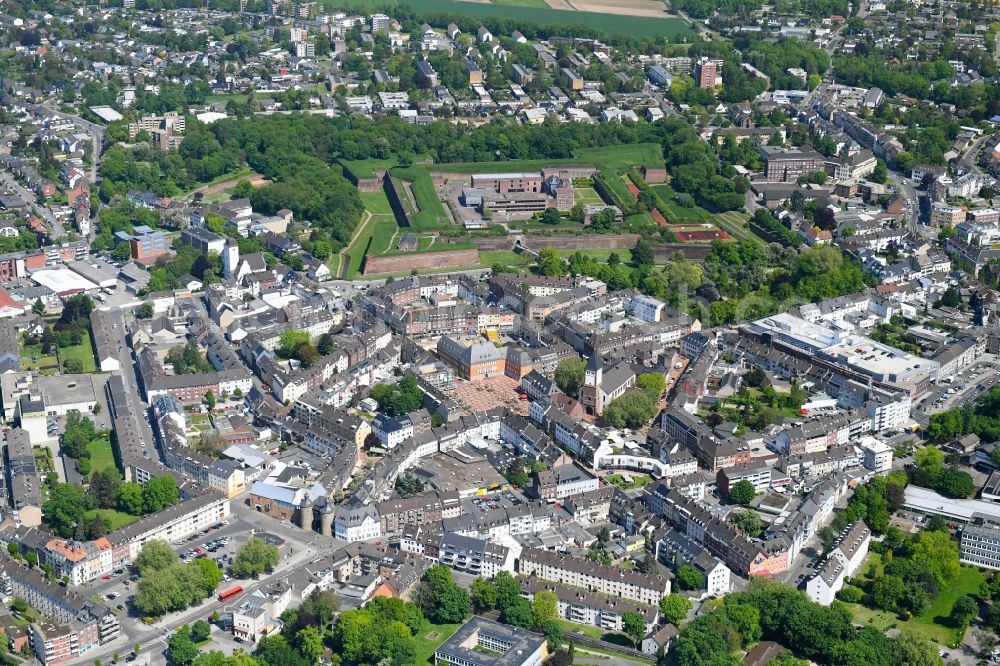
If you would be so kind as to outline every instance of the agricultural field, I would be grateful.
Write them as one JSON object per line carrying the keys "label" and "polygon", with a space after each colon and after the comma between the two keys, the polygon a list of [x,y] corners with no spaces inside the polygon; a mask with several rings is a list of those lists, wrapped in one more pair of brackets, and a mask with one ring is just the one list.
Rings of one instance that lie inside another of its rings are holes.
{"label": "agricultural field", "polygon": [[[609,34],[625,34],[637,38],[663,36],[671,37],[694,32],[683,19],[667,15],[665,5],[647,0],[626,1],[616,0],[609,2],[592,0],[496,0],[485,2],[454,0],[407,0],[407,4],[418,14],[429,13],[450,13],[473,17],[513,18],[541,24],[580,25],[598,29]],[[330,9],[377,10],[383,6],[375,0],[325,0],[324,5]]]}

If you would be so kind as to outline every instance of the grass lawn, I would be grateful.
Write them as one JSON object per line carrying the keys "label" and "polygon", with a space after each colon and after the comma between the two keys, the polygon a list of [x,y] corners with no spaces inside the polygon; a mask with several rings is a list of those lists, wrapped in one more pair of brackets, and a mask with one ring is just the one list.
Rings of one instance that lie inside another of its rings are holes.
{"label": "grass lawn", "polygon": [[604,202],[595,190],[589,187],[574,188],[574,204],[589,205],[602,205]]}
{"label": "grass lawn", "polygon": [[129,514],[114,510],[105,510],[93,509],[84,514],[89,519],[100,513],[108,527],[109,531],[113,531],[138,520],[138,516],[133,516]]}
{"label": "grass lawn", "polygon": [[412,663],[418,666],[425,666],[433,662],[433,658],[436,648],[455,633],[462,624],[446,624],[438,625],[425,621],[424,625],[414,638],[416,645],[414,658]]}
{"label": "grass lawn", "polygon": [[747,221],[750,216],[744,212],[740,211],[729,211],[714,216],[713,222],[720,228],[727,232],[732,237],[742,240],[750,240],[762,245],[765,242],[748,228]]}
{"label": "grass lawn", "polygon": [[103,470],[110,468],[117,469],[114,459],[111,444],[108,438],[94,439],[88,444],[87,449],[90,453],[91,467],[92,471]]}
{"label": "grass lawn", "polygon": [[86,332],[80,344],[59,349],[59,357],[64,364],[67,359],[75,358],[79,359],[82,365],[82,369],[84,373],[92,373],[96,371],[96,366],[93,348],[91,344],[90,336],[89,332]]}
{"label": "grass lawn", "polygon": [[668,217],[668,223],[678,223],[710,221],[712,216],[708,211],[695,205],[694,207],[688,208],[680,205],[677,201],[677,193],[673,190],[669,184],[650,185],[650,188],[662,201],[670,213]]}
{"label": "grass lawn", "polygon": [[530,254],[526,253],[516,253],[512,251],[503,250],[497,251],[479,251],[480,262],[484,267],[489,267],[496,263],[500,263],[509,266],[527,266],[532,264],[534,260]]}
{"label": "grass lawn", "polygon": [[607,263],[611,254],[617,254],[624,265],[632,261],[632,250],[625,248],[621,249],[601,250],[559,250],[558,255],[568,258],[578,252],[599,262]]}
{"label": "grass lawn", "polygon": [[[983,580],[982,572],[974,567],[962,566],[956,579],[941,590],[937,598],[920,614],[907,621],[899,620],[894,613],[865,607],[858,604],[846,604],[859,624],[871,626],[880,631],[893,627],[901,629],[908,628],[944,645],[954,645],[963,638],[957,634],[957,628],[952,625],[948,617],[956,600],[963,595],[976,595]],[[866,576],[873,570],[877,572],[881,565],[879,559],[869,563]]]}
{"label": "grass lawn", "polygon": [[387,197],[383,191],[380,190],[376,192],[363,192],[358,194],[366,209],[373,215],[393,215],[392,209]]}
{"label": "grass lawn", "polygon": [[629,473],[630,481],[626,477],[620,474],[611,474],[605,477],[606,481],[623,490],[645,487],[654,480],[649,474]]}

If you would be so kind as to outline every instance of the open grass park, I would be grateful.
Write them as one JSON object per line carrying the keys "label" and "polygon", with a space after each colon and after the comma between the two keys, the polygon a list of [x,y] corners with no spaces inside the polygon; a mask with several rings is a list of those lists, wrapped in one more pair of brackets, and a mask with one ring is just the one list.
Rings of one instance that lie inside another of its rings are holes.
{"label": "open grass park", "polygon": [[[956,600],[963,595],[977,595],[984,578],[980,570],[974,567],[962,565],[954,581],[942,588],[936,598],[924,611],[908,620],[902,620],[893,612],[869,608],[860,604],[846,604],[858,624],[870,626],[882,632],[891,629],[910,629],[929,638],[942,645],[953,646],[959,643],[964,635],[964,631],[952,623],[949,616]],[[881,566],[881,561],[878,554],[873,553],[865,570],[864,577],[869,577],[878,571]]]}

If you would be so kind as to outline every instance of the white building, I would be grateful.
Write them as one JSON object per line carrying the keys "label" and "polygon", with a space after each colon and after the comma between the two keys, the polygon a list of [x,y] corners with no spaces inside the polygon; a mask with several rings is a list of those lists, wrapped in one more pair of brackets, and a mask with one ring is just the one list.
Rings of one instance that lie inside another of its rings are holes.
{"label": "white building", "polygon": [[337,510],[334,522],[335,534],[336,538],[350,543],[375,539],[382,537],[380,517],[376,508],[372,506],[358,506],[354,507],[340,506]]}
{"label": "white building", "polygon": [[846,570],[844,564],[837,558],[829,557],[820,570],[806,585],[806,591],[809,598],[815,602],[827,606],[831,605],[836,598],[836,594],[843,586]]}
{"label": "white building", "polygon": [[627,311],[629,315],[641,320],[649,322],[659,322],[662,317],[663,311],[667,304],[663,302],[648,296],[638,294],[632,298],[628,305]]}
{"label": "white building", "polygon": [[868,469],[878,474],[887,474],[891,471],[893,456],[893,451],[887,444],[872,437],[864,437],[857,445],[861,450],[863,454],[863,466]]}

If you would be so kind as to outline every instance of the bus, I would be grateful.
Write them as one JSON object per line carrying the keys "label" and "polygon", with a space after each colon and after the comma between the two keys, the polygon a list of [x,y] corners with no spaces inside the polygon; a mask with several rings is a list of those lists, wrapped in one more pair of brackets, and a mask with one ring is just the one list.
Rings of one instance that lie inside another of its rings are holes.
{"label": "bus", "polygon": [[239,594],[243,592],[242,586],[238,585],[226,590],[219,594],[218,599],[220,601],[225,601],[234,597]]}

